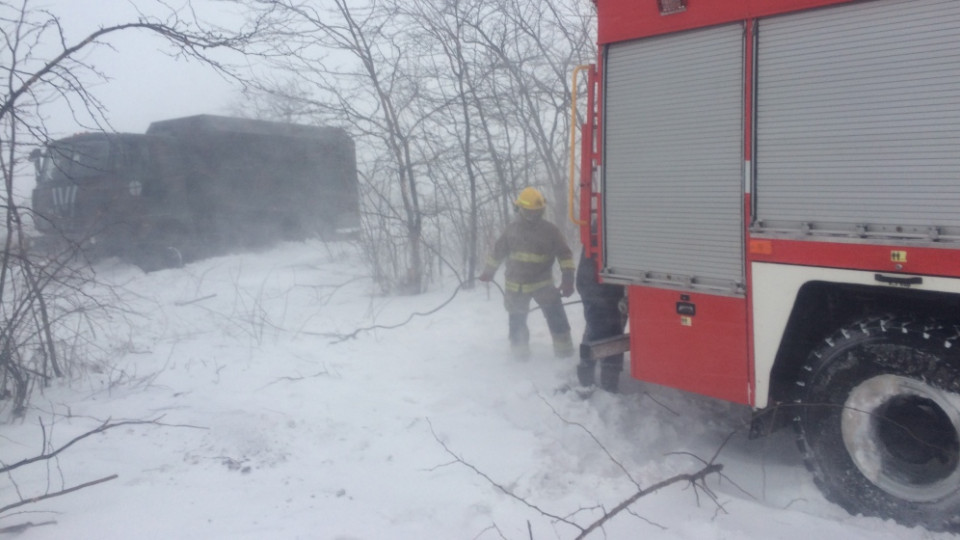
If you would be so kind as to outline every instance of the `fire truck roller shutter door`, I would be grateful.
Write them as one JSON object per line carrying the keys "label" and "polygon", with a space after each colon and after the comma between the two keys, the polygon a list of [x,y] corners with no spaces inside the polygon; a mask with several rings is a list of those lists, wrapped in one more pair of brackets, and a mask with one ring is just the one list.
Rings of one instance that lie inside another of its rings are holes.
{"label": "fire truck roller shutter door", "polygon": [[960,16],[960,2],[949,0],[883,0],[856,3],[762,19],[758,30],[756,192],[759,232],[797,234],[804,231],[808,236],[879,235],[905,238],[960,239],[960,106],[960,62],[957,27]]}
{"label": "fire truck roller shutter door", "polygon": [[614,44],[608,47],[605,66],[603,199],[606,273],[634,282],[652,277],[685,286],[692,283],[721,289],[725,293],[739,293],[743,280],[743,60],[745,41],[743,25],[739,23]]}

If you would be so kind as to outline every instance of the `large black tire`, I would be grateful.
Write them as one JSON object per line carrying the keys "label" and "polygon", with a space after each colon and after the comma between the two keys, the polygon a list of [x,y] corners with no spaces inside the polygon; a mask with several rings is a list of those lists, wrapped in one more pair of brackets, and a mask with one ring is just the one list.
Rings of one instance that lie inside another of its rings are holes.
{"label": "large black tire", "polygon": [[146,273],[165,269],[182,267],[187,262],[190,251],[187,247],[191,242],[190,233],[187,227],[179,223],[171,222],[162,225],[147,239],[138,244],[132,256],[132,261]]}
{"label": "large black tire", "polygon": [[960,531],[960,342],[956,328],[904,319],[870,319],[848,326],[829,338],[810,355],[804,368],[805,379],[799,382],[802,396],[796,423],[799,446],[819,488],[827,498],[854,514],[891,518],[909,526],[920,525],[932,530]]}
{"label": "large black tire", "polygon": [[173,245],[167,245],[156,243],[152,243],[141,246],[135,254],[132,262],[146,273],[173,268],[181,268],[184,264],[183,252],[177,247]]}

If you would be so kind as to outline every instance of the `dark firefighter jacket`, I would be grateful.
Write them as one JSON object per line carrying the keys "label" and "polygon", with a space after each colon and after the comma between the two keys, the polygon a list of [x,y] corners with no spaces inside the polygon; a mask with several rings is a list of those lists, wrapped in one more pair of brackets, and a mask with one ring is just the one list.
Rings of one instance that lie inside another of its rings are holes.
{"label": "dark firefighter jacket", "polygon": [[565,281],[572,284],[575,267],[571,251],[558,228],[553,224],[543,219],[528,221],[519,217],[509,224],[494,246],[493,251],[487,256],[486,271],[492,274],[505,260],[505,287],[508,292],[530,293],[543,287],[554,285],[552,270],[554,260],[558,261]]}

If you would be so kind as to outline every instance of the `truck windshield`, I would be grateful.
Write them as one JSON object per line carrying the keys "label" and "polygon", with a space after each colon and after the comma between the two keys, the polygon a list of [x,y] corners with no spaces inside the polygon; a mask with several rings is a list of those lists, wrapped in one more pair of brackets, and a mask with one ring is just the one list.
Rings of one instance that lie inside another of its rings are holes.
{"label": "truck windshield", "polygon": [[99,176],[111,170],[110,157],[110,144],[105,141],[90,141],[82,143],[60,144],[49,146],[42,157],[40,168],[39,183],[66,182],[76,183],[88,178]]}

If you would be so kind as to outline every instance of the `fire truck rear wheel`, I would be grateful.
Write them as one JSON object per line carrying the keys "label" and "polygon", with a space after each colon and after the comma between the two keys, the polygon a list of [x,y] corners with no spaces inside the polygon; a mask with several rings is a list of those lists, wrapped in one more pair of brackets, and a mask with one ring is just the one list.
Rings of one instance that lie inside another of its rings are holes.
{"label": "fire truck rear wheel", "polygon": [[799,446],[819,488],[827,498],[854,514],[892,518],[908,526],[921,525],[933,530],[960,531],[960,344],[956,330],[946,331],[942,325],[905,319],[868,319],[841,329],[810,355],[804,369],[806,378],[798,383],[802,389],[801,407],[796,422]]}

